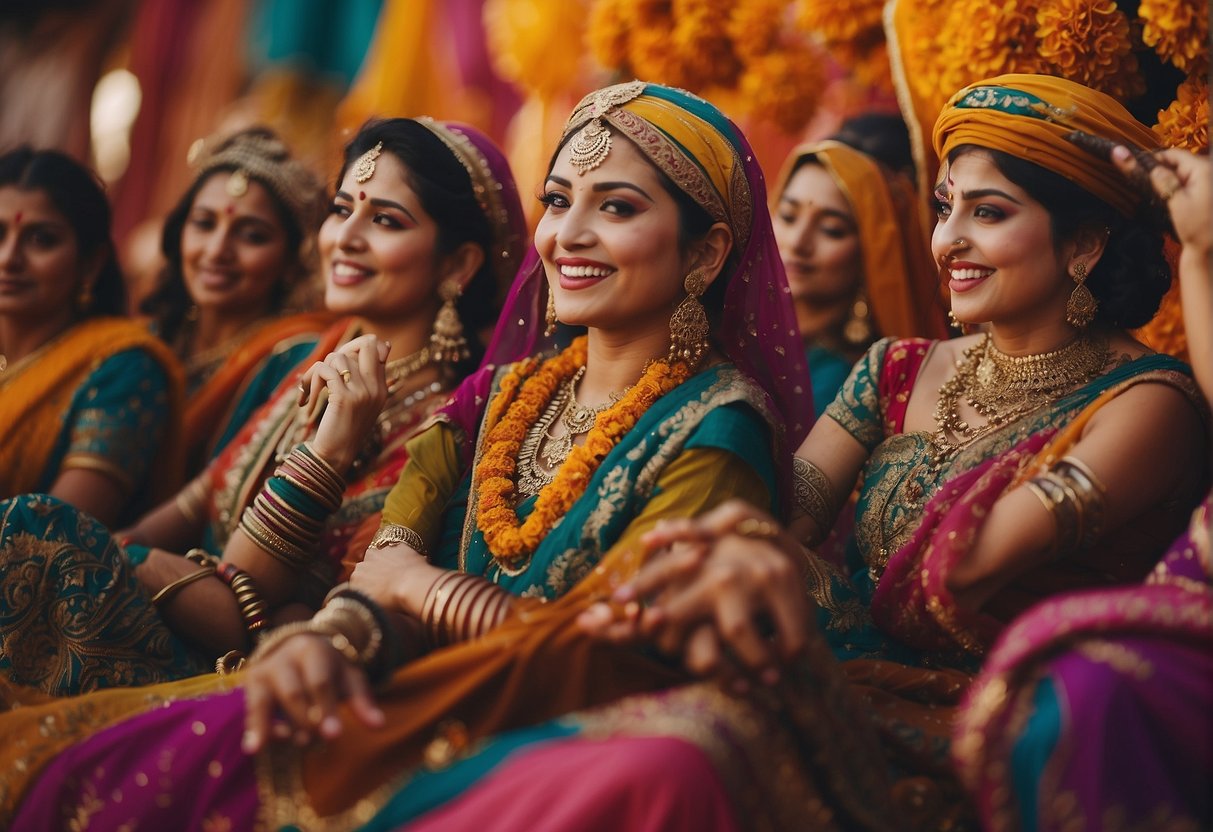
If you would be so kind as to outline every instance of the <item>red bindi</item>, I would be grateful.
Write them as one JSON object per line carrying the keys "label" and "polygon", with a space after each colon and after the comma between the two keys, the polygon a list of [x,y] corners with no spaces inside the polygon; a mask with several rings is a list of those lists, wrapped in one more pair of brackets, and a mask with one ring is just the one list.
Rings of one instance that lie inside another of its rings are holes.
{"label": "red bindi", "polygon": [[364,200],[366,199],[366,195],[364,191],[360,191],[359,194],[359,198],[360,200]]}
{"label": "red bindi", "polygon": [[226,214],[230,216],[235,213],[235,206],[232,204],[228,204],[225,209]]}
{"label": "red bindi", "polygon": [[16,213],[14,220],[14,224],[20,224],[24,215],[20,211]]}

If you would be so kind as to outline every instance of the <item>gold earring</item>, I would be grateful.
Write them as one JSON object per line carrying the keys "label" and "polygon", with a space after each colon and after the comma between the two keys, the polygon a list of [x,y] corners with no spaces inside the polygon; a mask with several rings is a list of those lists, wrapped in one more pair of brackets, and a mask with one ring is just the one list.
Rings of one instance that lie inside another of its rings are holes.
{"label": "gold earring", "polygon": [[706,289],[706,276],[700,269],[694,269],[685,277],[684,285],[687,295],[678,306],[670,320],[671,338],[668,360],[671,364],[682,360],[694,371],[710,347],[708,340],[709,324],[705,308],[699,299]]}
{"label": "gold earring", "polygon": [[850,315],[843,327],[843,336],[847,343],[855,347],[866,346],[873,338],[873,328],[870,316],[870,309],[865,293],[861,290],[858,294],[851,308]]}
{"label": "gold earring", "polygon": [[1065,318],[1068,323],[1079,329],[1085,329],[1094,320],[1098,307],[1098,302],[1089,288],[1085,284],[1087,277],[1087,268],[1084,263],[1080,262],[1074,265],[1073,279],[1076,285],[1067,301]]}
{"label": "gold earring", "polygon": [[430,339],[431,360],[437,362],[456,363],[469,357],[470,353],[455,303],[461,294],[461,288],[455,280],[442,282],[438,292],[444,301],[435,319],[434,329]]}
{"label": "gold earring", "polygon": [[544,336],[551,337],[555,333],[558,322],[556,310],[554,304],[554,294],[549,287],[546,304]]}
{"label": "gold earring", "polygon": [[94,298],[91,285],[87,282],[82,284],[76,298],[76,304],[78,311],[85,312],[92,306]]}

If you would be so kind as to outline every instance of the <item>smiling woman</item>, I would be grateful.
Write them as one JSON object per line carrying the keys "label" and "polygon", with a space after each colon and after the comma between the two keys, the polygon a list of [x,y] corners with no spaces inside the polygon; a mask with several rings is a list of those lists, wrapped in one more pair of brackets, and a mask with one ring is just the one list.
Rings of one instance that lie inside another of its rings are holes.
{"label": "smiling woman", "polygon": [[160,337],[172,347],[186,367],[187,399],[184,442],[188,477],[195,474],[228,443],[246,419],[270,396],[286,374],[311,351],[332,317],[315,313],[284,315],[309,308],[317,295],[314,233],[323,215],[320,183],[266,128],[252,128],[224,138],[198,142],[191,156],[196,178],[165,219],[161,245],[166,263],[154,293],[141,305]]}
{"label": "smiling woman", "polygon": [[[216,656],[249,649],[270,626],[311,614],[331,586],[363,522],[377,516],[408,455],[405,443],[442,403],[467,366],[465,350],[454,349],[453,330],[466,308],[473,323],[492,313],[496,279],[514,270],[522,244],[522,211],[504,158],[483,136],[467,127],[402,119],[369,124],[347,149],[338,193],[320,235],[329,298],[342,319],[325,330],[310,357],[296,366],[229,444],[186,488],[119,535],[47,495],[25,495],[0,503],[0,558],[5,615],[0,618],[0,670],[5,681],[59,695],[180,678],[215,667]],[[193,200],[194,218],[218,226],[227,220],[199,208],[203,198]],[[358,163],[381,145],[376,165]],[[233,203],[233,216],[240,218],[248,203]],[[48,611],[70,607],[69,621]],[[444,302],[443,286],[461,300]],[[220,173],[221,185],[236,175]]]}

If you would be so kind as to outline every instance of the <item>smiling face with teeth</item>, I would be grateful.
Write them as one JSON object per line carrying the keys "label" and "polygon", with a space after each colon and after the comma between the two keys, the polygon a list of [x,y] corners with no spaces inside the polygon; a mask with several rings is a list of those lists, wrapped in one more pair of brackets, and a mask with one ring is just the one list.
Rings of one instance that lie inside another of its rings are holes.
{"label": "smiling face with teeth", "polygon": [[1074,285],[1066,270],[1074,247],[1069,243],[1058,248],[1052,232],[1051,217],[1046,208],[1003,174],[988,154],[975,149],[958,156],[944,170],[944,176],[936,191],[938,220],[932,238],[932,251],[941,268],[941,278],[950,289],[952,309],[958,320],[968,323],[992,323],[1031,329],[1040,326],[1055,326],[1064,319],[1066,301]]}
{"label": "smiling face with teeth", "polygon": [[423,317],[432,320],[440,303],[437,293],[439,280],[438,227],[407,180],[407,168],[395,155],[385,150],[378,158],[373,177],[359,184],[352,167],[345,172],[317,240],[326,278],[325,305],[330,311],[375,320],[398,321],[403,318]]}
{"label": "smiling face with teeth", "polygon": [[626,339],[668,334],[670,316],[685,294],[682,284],[694,258],[680,246],[680,217],[678,205],[666,189],[658,171],[626,137],[615,134],[609,155],[600,165],[582,175],[571,163],[569,145],[561,149],[545,182],[541,199],[547,207],[535,231],[535,246],[542,259],[559,320],[568,324],[586,326]]}

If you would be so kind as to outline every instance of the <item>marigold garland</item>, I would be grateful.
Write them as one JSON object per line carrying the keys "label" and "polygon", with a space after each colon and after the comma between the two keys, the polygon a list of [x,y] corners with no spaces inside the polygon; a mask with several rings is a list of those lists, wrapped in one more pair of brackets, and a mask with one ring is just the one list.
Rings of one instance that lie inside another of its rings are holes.
{"label": "marigold garland", "polygon": [[[501,382],[501,391],[490,405],[490,415],[504,411],[499,422],[490,422],[485,447],[477,468],[477,524],[494,559],[505,568],[518,568],[531,556],[542,540],[584,492],[602,460],[658,398],[676,387],[691,374],[684,361],[671,365],[663,360],[650,362],[640,380],[615,404],[599,414],[583,445],[575,446],[550,483],[540,491],[532,513],[520,525],[515,508],[517,457],[524,439],[560,386],[569,380],[587,360],[587,338],[583,335],[560,353],[537,366],[534,360],[519,363]],[[517,391],[512,401],[505,405],[511,391]]]}

